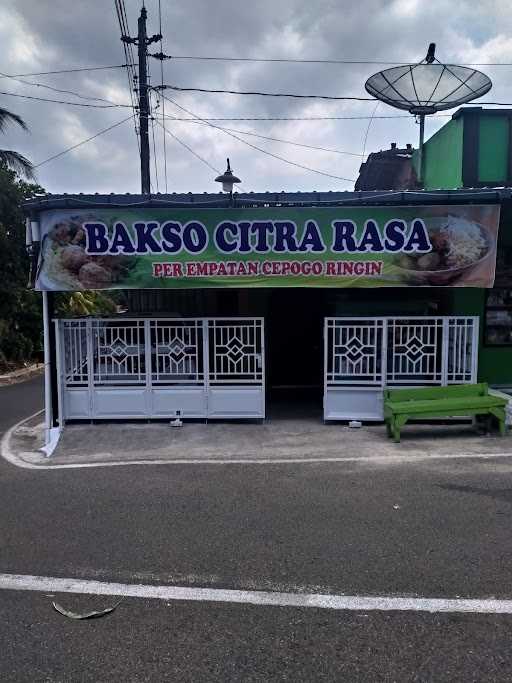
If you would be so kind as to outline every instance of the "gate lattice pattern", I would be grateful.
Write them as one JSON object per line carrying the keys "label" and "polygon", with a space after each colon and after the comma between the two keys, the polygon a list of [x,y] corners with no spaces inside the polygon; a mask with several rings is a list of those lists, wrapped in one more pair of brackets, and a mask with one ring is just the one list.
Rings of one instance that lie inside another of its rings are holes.
{"label": "gate lattice pattern", "polygon": [[324,334],[325,371],[324,380],[324,420],[344,420],[348,419],[379,420],[383,419],[382,389],[387,386],[425,386],[475,382],[477,374],[478,338],[478,317],[424,317],[326,318]]}
{"label": "gate lattice pattern", "polygon": [[264,328],[262,319],[228,318],[178,319],[88,319],[56,321],[57,330],[60,384],[60,402],[64,418],[131,417],[159,417],[165,414],[174,415],[229,417],[264,417]]}
{"label": "gate lattice pattern", "polygon": [[382,386],[469,383],[476,380],[476,368],[478,344],[478,317],[415,317],[403,318],[387,317],[383,318],[327,318],[325,322],[326,385],[378,385]]}

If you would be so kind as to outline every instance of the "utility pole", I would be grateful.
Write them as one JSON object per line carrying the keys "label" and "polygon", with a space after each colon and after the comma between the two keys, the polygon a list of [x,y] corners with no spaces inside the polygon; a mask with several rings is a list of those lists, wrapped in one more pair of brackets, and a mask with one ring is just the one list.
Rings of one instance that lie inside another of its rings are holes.
{"label": "utility pole", "polygon": [[147,71],[147,46],[163,38],[160,34],[156,34],[148,38],[146,29],[147,11],[143,5],[138,21],[138,33],[137,38],[132,38],[128,36],[121,36],[123,42],[136,44],[138,48],[138,66],[139,108],[140,154],[141,182],[141,190],[142,194],[150,194],[150,155],[149,132],[149,117],[150,113],[148,92]]}

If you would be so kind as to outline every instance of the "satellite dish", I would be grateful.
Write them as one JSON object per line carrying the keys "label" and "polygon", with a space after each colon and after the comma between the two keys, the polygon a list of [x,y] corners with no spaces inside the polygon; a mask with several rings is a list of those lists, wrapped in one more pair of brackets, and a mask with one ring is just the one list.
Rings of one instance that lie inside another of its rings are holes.
{"label": "satellite dish", "polygon": [[435,57],[435,43],[430,43],[425,59],[418,63],[393,67],[376,73],[366,81],[365,88],[369,94],[393,107],[409,112],[420,117],[420,170],[424,131],[424,117],[443,110],[451,109],[483,96],[491,89],[492,83],[489,77],[474,68],[441,63]]}
{"label": "satellite dish", "polygon": [[426,58],[419,63],[393,67],[379,72],[370,77],[365,84],[366,91],[376,98],[392,106],[409,112],[416,115],[428,115],[467,103],[487,93],[492,88],[492,82],[486,75],[472,68],[462,66],[443,64],[435,58],[435,44],[431,42]]}

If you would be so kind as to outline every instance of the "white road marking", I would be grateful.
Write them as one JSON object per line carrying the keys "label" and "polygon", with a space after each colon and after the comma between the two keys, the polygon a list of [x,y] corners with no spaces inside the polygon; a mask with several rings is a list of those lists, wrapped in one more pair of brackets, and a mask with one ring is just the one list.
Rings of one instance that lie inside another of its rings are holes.
{"label": "white road marking", "polygon": [[148,599],[246,604],[268,606],[314,608],[356,611],[404,611],[438,613],[442,612],[463,613],[512,614],[512,600],[486,599],[455,599],[378,596],[357,596],[308,593],[272,592],[266,591],[221,589],[139,584],[126,584],[67,578],[60,578],[28,575],[0,574],[0,590],[31,591],[131,597]]}
{"label": "white road marking", "polygon": [[43,411],[39,411],[14,425],[5,433],[0,443],[0,456],[15,466],[25,469],[40,470],[81,469],[128,466],[154,465],[267,465],[339,463],[378,463],[384,466],[396,464],[429,461],[474,459],[479,460],[486,460],[512,458],[512,450],[507,452],[438,454],[425,453],[418,455],[399,454],[401,455],[343,456],[336,457],[282,458],[173,458],[164,459],[160,458],[121,461],[117,460],[77,463],[45,464],[37,464],[26,461],[17,455],[11,447],[10,443],[13,433],[21,426],[35,417]]}

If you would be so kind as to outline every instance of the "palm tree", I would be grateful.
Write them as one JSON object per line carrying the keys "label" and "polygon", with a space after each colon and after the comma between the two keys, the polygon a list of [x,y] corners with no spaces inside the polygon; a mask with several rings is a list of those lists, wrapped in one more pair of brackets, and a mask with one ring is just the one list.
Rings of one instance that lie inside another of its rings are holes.
{"label": "palm tree", "polygon": [[[34,179],[35,175],[34,166],[29,160],[19,153],[11,150],[6,150],[0,149],[0,164],[4,164],[17,173],[24,176],[28,179]],[[0,107],[0,132],[4,132],[8,123],[15,123],[25,130],[29,129],[21,117],[5,109]]]}

